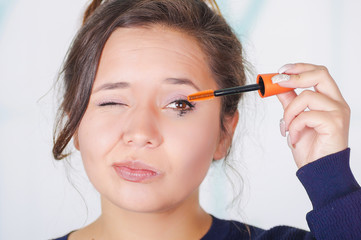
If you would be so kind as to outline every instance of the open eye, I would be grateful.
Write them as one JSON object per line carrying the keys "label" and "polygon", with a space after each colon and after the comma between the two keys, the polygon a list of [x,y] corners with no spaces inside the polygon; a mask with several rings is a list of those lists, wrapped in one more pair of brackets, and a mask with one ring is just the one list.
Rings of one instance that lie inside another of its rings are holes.
{"label": "open eye", "polygon": [[167,108],[170,108],[175,110],[182,111],[192,110],[194,107],[194,105],[188,101],[186,100],[176,100],[167,105]]}

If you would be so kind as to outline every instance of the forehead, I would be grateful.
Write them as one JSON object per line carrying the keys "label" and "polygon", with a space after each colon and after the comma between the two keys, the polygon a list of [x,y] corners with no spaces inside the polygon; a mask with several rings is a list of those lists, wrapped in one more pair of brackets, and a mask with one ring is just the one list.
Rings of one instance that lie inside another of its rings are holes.
{"label": "forehead", "polygon": [[103,51],[107,51],[107,48],[111,48],[116,47],[121,49],[118,50],[135,50],[143,48],[159,48],[171,50],[179,53],[190,54],[200,60],[204,61],[204,54],[195,38],[185,33],[164,26],[154,25],[155,26],[147,27],[119,28],[114,31],[109,38],[107,42]]}
{"label": "forehead", "polygon": [[[166,27],[158,26],[144,28],[118,28],[111,34],[104,47],[100,61],[97,76],[109,75],[111,72],[119,77],[123,77],[128,79],[138,77],[150,77],[158,74],[157,78],[180,77],[194,78],[198,79],[201,88],[204,80],[209,86],[210,79],[212,79],[211,73],[204,53],[196,39],[189,35]],[[134,71],[136,67],[139,71]],[[185,76],[176,76],[182,74]]]}

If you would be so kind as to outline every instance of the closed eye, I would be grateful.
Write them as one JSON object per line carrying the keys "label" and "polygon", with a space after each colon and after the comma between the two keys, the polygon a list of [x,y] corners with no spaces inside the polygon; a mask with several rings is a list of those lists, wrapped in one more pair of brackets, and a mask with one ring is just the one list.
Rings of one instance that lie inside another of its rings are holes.
{"label": "closed eye", "polygon": [[104,102],[97,105],[101,107],[110,106],[118,106],[116,105],[122,106],[126,106],[126,104],[118,102],[110,101],[108,102]]}

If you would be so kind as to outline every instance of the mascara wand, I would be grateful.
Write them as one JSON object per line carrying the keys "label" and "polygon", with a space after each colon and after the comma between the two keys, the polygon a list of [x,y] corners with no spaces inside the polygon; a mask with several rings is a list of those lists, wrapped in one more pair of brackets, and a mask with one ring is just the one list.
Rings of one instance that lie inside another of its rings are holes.
{"label": "mascara wand", "polygon": [[280,86],[275,82],[279,82],[282,78],[288,78],[289,76],[285,74],[272,73],[268,74],[259,74],[257,77],[257,84],[252,84],[248,85],[229,88],[217,90],[208,90],[202,91],[189,95],[188,98],[189,101],[197,101],[211,99],[215,97],[227,95],[237,94],[245,92],[254,91],[258,91],[262,98],[293,90],[293,88],[285,88]]}

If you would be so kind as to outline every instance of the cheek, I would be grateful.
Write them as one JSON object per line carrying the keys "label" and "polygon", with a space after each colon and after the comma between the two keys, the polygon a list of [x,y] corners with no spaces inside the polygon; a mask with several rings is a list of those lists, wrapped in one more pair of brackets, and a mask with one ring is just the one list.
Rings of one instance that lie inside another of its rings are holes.
{"label": "cheek", "polygon": [[[119,123],[119,119],[111,117],[106,114],[94,114],[86,112],[79,126],[78,131],[79,150],[81,154],[85,167],[89,169],[88,165],[96,165],[100,163],[104,163],[106,160],[106,156],[109,152],[119,140],[119,132],[116,128],[122,125]],[[115,119],[117,120],[115,123]]]}
{"label": "cheek", "polygon": [[101,193],[107,188],[108,183],[105,177],[109,175],[109,167],[111,164],[107,157],[112,148],[119,142],[119,130],[115,129],[119,127],[119,118],[110,117],[109,114],[89,111],[85,113],[79,126],[78,131],[79,150],[81,155],[83,164],[88,177],[93,186]]}
{"label": "cheek", "polygon": [[163,132],[169,133],[165,137],[166,148],[169,156],[173,156],[175,159],[172,167],[174,171],[181,175],[184,181],[193,181],[198,183],[202,181],[206,174],[212,161],[219,139],[220,132],[219,121],[219,116],[212,113],[218,113],[217,109],[213,109],[210,114],[200,114],[193,118],[181,127],[173,128],[175,127],[170,127]]}

